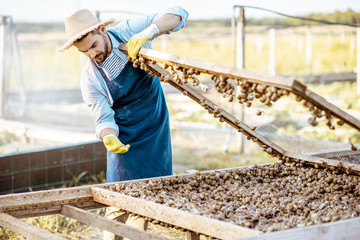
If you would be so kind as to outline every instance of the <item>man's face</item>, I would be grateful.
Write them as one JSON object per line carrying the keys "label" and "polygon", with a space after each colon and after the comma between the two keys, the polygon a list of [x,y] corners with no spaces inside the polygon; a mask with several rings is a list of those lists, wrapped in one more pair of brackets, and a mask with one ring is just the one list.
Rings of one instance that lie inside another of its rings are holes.
{"label": "man's face", "polygon": [[97,63],[101,63],[105,60],[109,53],[109,44],[105,28],[100,27],[97,31],[90,32],[87,36],[82,39],[81,40],[74,43],[74,47],[75,45],[81,53],[82,52],[91,59],[96,61]]}

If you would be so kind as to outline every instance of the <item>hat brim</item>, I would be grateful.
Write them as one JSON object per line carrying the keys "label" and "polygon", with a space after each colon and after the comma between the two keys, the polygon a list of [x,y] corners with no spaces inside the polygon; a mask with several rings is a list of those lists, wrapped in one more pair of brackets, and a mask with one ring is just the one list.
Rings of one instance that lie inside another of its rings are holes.
{"label": "hat brim", "polygon": [[62,52],[66,50],[72,46],[73,46],[74,42],[75,42],[82,37],[92,31],[99,27],[101,25],[107,26],[108,25],[114,22],[114,19],[109,19],[109,20],[102,22],[99,23],[84,30],[75,36],[69,39],[62,47],[57,49],[57,51]]}

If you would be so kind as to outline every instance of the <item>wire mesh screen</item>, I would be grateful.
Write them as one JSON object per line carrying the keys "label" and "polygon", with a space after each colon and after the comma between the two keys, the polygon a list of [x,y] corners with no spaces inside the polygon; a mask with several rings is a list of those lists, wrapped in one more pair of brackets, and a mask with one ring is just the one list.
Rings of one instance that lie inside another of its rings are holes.
{"label": "wire mesh screen", "polygon": [[[270,106],[262,103],[260,98],[255,97],[255,93],[249,93],[247,102],[239,103],[238,99],[234,99],[230,102],[231,98],[218,91],[215,86],[215,82],[211,80],[211,76],[202,76],[203,82],[208,87],[208,91],[203,93],[206,97],[262,135],[263,136],[286,151],[289,151],[304,154],[326,154],[327,158],[335,158],[343,160],[350,158],[358,161],[360,156],[351,152],[352,143],[355,150],[359,133],[357,130],[345,125],[339,126],[336,119],[327,120],[325,116],[313,122],[312,114],[304,105],[304,101],[300,101],[294,94],[290,93],[273,102]],[[242,88],[238,86],[234,88],[236,98],[241,95]],[[352,155],[346,156],[339,156],[339,151],[346,151]],[[227,81],[231,84],[236,85],[235,81],[228,79]],[[247,144],[251,144],[249,140]],[[197,88],[198,92],[201,89]]]}
{"label": "wire mesh screen", "polygon": [[[281,76],[275,76],[213,64],[145,49],[139,52],[140,57],[134,60],[130,58],[134,67],[139,67],[153,76],[160,77],[160,81],[171,84],[199,104],[219,122],[226,122],[237,130],[245,135],[247,140],[251,140],[272,156],[283,160],[298,159],[297,156],[313,153],[322,154],[326,152],[344,149],[348,151],[357,151],[356,143],[350,142],[356,139],[356,135],[360,129],[360,121],[314,92],[295,79]],[[348,135],[345,139],[339,138],[339,135]],[[119,46],[120,50],[126,51],[125,46]],[[302,158],[311,161],[308,157]],[[322,156],[328,158],[332,156]]]}

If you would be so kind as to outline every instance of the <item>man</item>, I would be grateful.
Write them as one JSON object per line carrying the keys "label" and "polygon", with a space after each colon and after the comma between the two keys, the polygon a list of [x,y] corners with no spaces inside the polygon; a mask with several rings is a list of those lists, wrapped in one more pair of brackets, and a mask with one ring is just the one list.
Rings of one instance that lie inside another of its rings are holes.
{"label": "man", "polygon": [[[106,26],[111,24],[113,20],[104,21],[100,23],[90,11],[85,9],[78,11],[66,19],[65,28],[70,40],[59,50],[63,51],[74,45],[80,51],[90,58],[84,68],[81,78],[81,90],[84,101],[91,108],[96,127],[96,136],[102,140],[107,150],[107,182],[172,175],[172,157],[168,113],[163,92],[158,78],[154,78],[139,68],[134,68],[131,62],[127,60],[125,55],[118,50],[119,43],[126,43],[130,58],[136,58],[138,52],[141,47],[152,48],[151,40],[162,34],[176,31],[184,27],[188,14],[182,7],[174,7],[161,14],[125,20],[106,31]],[[140,219],[140,224],[133,224],[146,229],[144,221]],[[106,215],[117,215],[110,209]],[[121,215],[122,221],[126,220],[127,216]]]}

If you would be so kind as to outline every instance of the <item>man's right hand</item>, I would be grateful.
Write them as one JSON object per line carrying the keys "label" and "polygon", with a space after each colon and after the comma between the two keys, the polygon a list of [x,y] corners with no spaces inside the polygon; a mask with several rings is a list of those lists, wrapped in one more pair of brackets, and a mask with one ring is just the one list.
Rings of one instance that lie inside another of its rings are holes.
{"label": "man's right hand", "polygon": [[115,135],[111,134],[108,134],[103,137],[103,142],[105,146],[108,150],[109,151],[117,153],[126,153],[130,147],[130,145],[129,144],[125,145],[120,142],[120,141]]}
{"label": "man's right hand", "polygon": [[148,41],[152,38],[157,34],[159,34],[159,29],[156,24],[151,24],[151,25],[139,33],[136,34],[132,36],[126,46],[128,48],[128,52],[129,56],[133,59],[135,59],[137,58],[137,54],[142,46]]}

